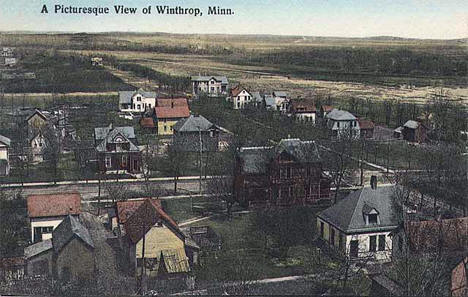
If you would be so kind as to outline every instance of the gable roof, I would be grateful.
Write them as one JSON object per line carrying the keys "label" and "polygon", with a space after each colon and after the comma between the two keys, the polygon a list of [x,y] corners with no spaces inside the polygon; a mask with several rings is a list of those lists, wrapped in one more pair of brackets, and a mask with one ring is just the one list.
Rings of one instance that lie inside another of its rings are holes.
{"label": "gable roof", "polygon": [[28,259],[35,256],[47,251],[51,250],[53,248],[52,241],[51,239],[46,239],[48,240],[41,241],[31,245],[24,248],[24,255],[26,259]]}
{"label": "gable roof", "polygon": [[464,251],[468,246],[468,217],[461,217],[463,218],[445,219],[439,221],[435,220],[421,221],[410,221],[406,223],[405,227],[407,231],[410,247],[412,250],[419,251],[433,251],[440,247],[445,251]]}
{"label": "gable roof", "polygon": [[89,232],[88,229],[81,224],[78,218],[69,215],[52,231],[52,242],[54,250],[56,253],[63,249],[66,244],[75,237],[80,239],[87,245],[92,248],[94,248],[94,244]]}
{"label": "gable roof", "polygon": [[135,211],[127,220],[124,225],[126,232],[130,239],[135,244],[142,239],[145,234],[158,222],[165,223],[174,233],[183,238],[185,237],[178,227],[177,223],[159,207],[150,201],[152,199],[146,199]]}
{"label": "gable roof", "polygon": [[139,89],[141,90],[131,91],[119,91],[119,104],[127,104],[131,103],[131,98],[138,94],[142,95],[145,98],[156,98],[156,92],[149,92]]}
{"label": "gable roof", "polygon": [[192,76],[191,79],[191,81],[205,82],[211,80],[212,78],[219,82],[220,82],[223,84],[227,84],[228,82],[228,80],[226,76]]}
{"label": "gable roof", "polygon": [[291,100],[291,110],[293,113],[310,112],[316,112],[316,108],[313,100]]}
{"label": "gable roof", "polygon": [[152,117],[145,117],[140,119],[140,125],[144,128],[154,128],[155,126],[154,121]]}
{"label": "gable roof", "polygon": [[275,157],[285,152],[298,160],[298,162],[316,162],[321,160],[316,143],[313,141],[302,141],[299,139],[282,139],[276,146],[264,147],[246,147],[240,148],[238,155],[243,164],[243,172],[247,173],[256,174],[265,172],[269,162]]}
{"label": "gable roof", "polygon": [[374,123],[370,120],[362,119],[358,119],[360,129],[362,130],[365,129],[374,129],[375,127]]}
{"label": "gable roof", "polygon": [[156,106],[163,107],[170,107],[175,106],[173,107],[180,106],[188,106],[187,99],[182,97],[177,97],[179,98],[158,98],[156,102]]}
{"label": "gable roof", "polygon": [[[141,199],[139,200],[118,201],[116,204],[117,214],[116,214],[118,219],[121,224],[124,224],[129,218],[143,203],[146,199]],[[162,208],[161,203],[159,199],[152,198],[148,200],[156,207]]]}
{"label": "gable roof", "polygon": [[237,85],[237,86],[231,89],[230,91],[230,95],[231,97],[235,97],[239,95],[241,92],[245,90],[250,96],[250,92],[245,88],[240,85]]}
{"label": "gable roof", "polygon": [[135,138],[134,128],[129,126],[125,127],[117,127],[113,128],[111,123],[109,127],[95,128],[95,141],[101,141],[96,147],[97,152],[102,152],[107,151],[107,143],[114,143],[116,138],[119,136],[123,137],[127,141],[129,142],[129,147],[128,151],[132,151],[137,152],[141,150],[131,141]]}
{"label": "gable roof", "polygon": [[171,107],[159,106],[155,107],[155,114],[157,119],[178,118],[185,118],[190,116],[190,112],[187,104],[184,106],[177,106]]}
{"label": "gable roof", "polygon": [[347,121],[356,120],[357,118],[349,112],[344,110],[334,109],[331,112],[327,113],[326,118],[329,119],[337,121]]}
{"label": "gable roof", "polygon": [[49,217],[71,215],[75,215],[80,214],[81,210],[81,198],[80,194],[76,193],[65,193],[61,194],[44,194],[32,195],[28,196],[27,201],[28,215],[30,218],[43,217]]}
{"label": "gable roof", "polygon": [[11,140],[8,138],[2,135],[0,135],[0,143],[2,143],[6,145],[6,146],[10,146],[11,144]]}
{"label": "gable roof", "polygon": [[174,126],[173,129],[178,132],[191,132],[206,131],[216,125],[213,124],[204,117],[200,115],[191,115],[188,118],[179,120]]}
{"label": "gable roof", "polygon": [[273,95],[277,97],[287,97],[287,92],[285,91],[273,91]]}
{"label": "gable roof", "polygon": [[420,124],[419,122],[412,120],[408,120],[403,126],[403,127],[411,129],[417,129]]}
{"label": "gable roof", "polygon": [[[395,190],[395,186],[382,186],[375,189],[368,187],[350,193],[347,197],[330,207],[319,213],[318,217],[333,225],[342,231],[348,233],[356,233],[369,231],[386,230],[390,230],[397,227],[397,223],[393,214],[392,197]],[[366,225],[364,214],[371,211],[374,208],[379,214],[380,224],[376,225]]]}
{"label": "gable roof", "polygon": [[27,116],[26,121],[29,121],[33,116],[37,114],[38,115],[46,121],[50,119],[51,117],[50,113],[46,112],[43,112],[38,109],[36,109],[31,113],[30,113],[28,117]]}

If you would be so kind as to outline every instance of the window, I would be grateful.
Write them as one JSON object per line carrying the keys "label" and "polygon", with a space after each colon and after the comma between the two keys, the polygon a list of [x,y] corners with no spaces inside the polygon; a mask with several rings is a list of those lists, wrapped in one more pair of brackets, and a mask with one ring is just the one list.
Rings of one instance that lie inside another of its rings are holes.
{"label": "window", "polygon": [[375,252],[376,250],[376,244],[377,236],[371,236],[369,237],[370,241],[369,246],[369,251],[371,252]]}
{"label": "window", "polygon": [[141,105],[139,103],[137,106],[138,111],[139,110],[141,109]]}
{"label": "window", "polygon": [[213,87],[211,87],[211,91],[214,92],[215,88]]}
{"label": "window", "polygon": [[376,224],[378,223],[377,218],[377,214],[369,214],[368,217],[369,224]]}
{"label": "window", "polygon": [[344,250],[344,235],[340,233],[339,236],[339,246],[340,250]]}
{"label": "window", "polygon": [[125,167],[123,168],[127,167],[127,157],[128,156],[124,155],[122,157],[122,167]]}
{"label": "window", "polygon": [[106,168],[110,168],[112,164],[111,163],[111,156],[106,156],[105,159],[105,164]]}
{"label": "window", "polygon": [[385,250],[386,242],[385,243],[386,236],[384,235],[379,235],[378,249],[379,251],[383,251]]}
{"label": "window", "polygon": [[322,222],[320,222],[320,232],[321,238],[324,238],[324,223]]}
{"label": "window", "polygon": [[164,126],[164,132],[167,132],[167,126]]}
{"label": "window", "polygon": [[340,122],[337,122],[337,128],[340,128]]}

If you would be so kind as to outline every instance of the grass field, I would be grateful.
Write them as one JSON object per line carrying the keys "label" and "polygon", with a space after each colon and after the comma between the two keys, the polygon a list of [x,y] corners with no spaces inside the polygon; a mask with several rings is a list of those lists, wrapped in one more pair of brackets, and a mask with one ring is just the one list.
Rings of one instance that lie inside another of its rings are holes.
{"label": "grass field", "polygon": [[[177,76],[187,76],[202,73],[227,75],[232,81],[241,83],[253,90],[263,90],[284,89],[290,91],[293,96],[306,96],[311,93],[334,97],[357,97],[375,100],[390,99],[398,99],[414,102],[424,102],[440,87],[448,88],[451,99],[468,103],[467,72],[467,54],[465,48],[465,40],[418,40],[395,38],[323,38],[317,37],[234,35],[193,35],[157,33],[149,34],[105,33],[107,34],[31,34],[27,35],[15,34],[0,34],[0,43],[14,45],[27,48],[54,48],[64,53],[111,56],[123,63],[131,63],[141,65],[162,73]],[[129,83],[134,85],[154,87],[158,82],[149,81],[144,77],[137,78],[129,73]]]}

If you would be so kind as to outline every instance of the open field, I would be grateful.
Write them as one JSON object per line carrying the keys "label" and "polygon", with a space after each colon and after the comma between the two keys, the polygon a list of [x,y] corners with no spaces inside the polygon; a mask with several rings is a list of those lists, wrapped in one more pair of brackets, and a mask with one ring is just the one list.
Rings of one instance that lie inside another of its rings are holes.
{"label": "open field", "polygon": [[[450,99],[468,104],[468,93],[466,40],[420,40],[385,37],[367,38],[341,38],[252,35],[192,35],[156,33],[152,34],[105,33],[97,34],[0,34],[0,44],[22,47],[28,49],[55,48],[61,53],[85,55],[95,55],[116,59],[118,63],[126,63],[140,65],[161,73],[182,77],[202,73],[227,75],[234,83],[241,83],[253,90],[263,90],[282,89],[290,91],[293,96],[307,96],[313,93],[332,98],[351,97],[376,100],[386,99],[420,103],[424,102],[441,88],[446,88]],[[128,84],[139,87],[154,88],[159,83],[131,73],[105,67],[117,77],[123,80]]]}

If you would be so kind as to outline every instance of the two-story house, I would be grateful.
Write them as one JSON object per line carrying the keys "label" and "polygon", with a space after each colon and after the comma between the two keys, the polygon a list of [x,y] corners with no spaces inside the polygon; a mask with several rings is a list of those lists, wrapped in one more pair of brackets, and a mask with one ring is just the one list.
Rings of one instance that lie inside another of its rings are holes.
{"label": "two-story house", "polygon": [[0,135],[0,176],[5,176],[9,175],[10,170],[9,159],[9,155],[8,151],[10,147],[11,143],[10,139],[2,135]]}
{"label": "two-story house", "polygon": [[275,91],[271,94],[267,94],[264,96],[265,108],[268,110],[274,111],[278,111],[282,113],[286,113],[289,109],[289,101],[290,101],[287,97],[287,93],[283,91]]}
{"label": "two-story house", "polygon": [[165,99],[159,98],[156,103],[156,107],[154,109],[154,117],[157,124],[157,132],[159,135],[168,136],[173,135],[174,127],[177,122],[190,116],[190,112],[186,98],[171,98]]}
{"label": "two-story house", "polygon": [[377,187],[376,179],[369,187],[365,187],[350,194],[342,200],[321,212],[317,216],[317,229],[319,232],[320,238],[341,255],[345,256],[352,260],[362,260],[372,262],[376,261],[387,262],[391,260],[392,250],[392,232],[398,227],[398,223],[394,215],[392,200],[395,190],[395,186],[387,186]]}
{"label": "two-story house", "polygon": [[41,194],[28,196],[27,201],[28,216],[30,221],[31,229],[31,242],[38,242],[52,238],[52,232],[63,220],[67,215],[78,216],[81,212],[81,196],[77,193],[65,193],[61,194]]}
{"label": "two-story house", "polygon": [[210,122],[204,117],[200,115],[190,115],[189,118],[178,121],[174,127],[173,143],[177,146],[177,149],[182,151],[199,152],[201,149],[203,152],[210,151],[218,151],[222,147],[224,141],[229,141],[229,137],[232,133]]}
{"label": "two-story house", "polygon": [[330,112],[325,115],[326,125],[329,130],[332,137],[339,138],[347,137],[355,139],[360,137],[360,129],[358,119],[353,115],[347,111],[334,109]]}
{"label": "two-story house", "polygon": [[191,76],[192,88],[192,92],[193,96],[197,97],[202,94],[205,94],[213,97],[227,95],[228,87],[228,81],[227,77],[223,76]]}
{"label": "two-story house", "polygon": [[245,88],[239,85],[230,90],[229,94],[228,101],[232,103],[233,110],[234,109],[243,109],[249,104],[253,104],[253,97],[251,93]]}
{"label": "two-story house", "polygon": [[119,110],[122,112],[127,112],[142,113],[148,110],[152,110],[156,105],[156,92],[148,92],[140,89],[136,91],[119,91]]}
{"label": "two-story house", "polygon": [[324,176],[322,169],[322,160],[319,154],[316,143],[312,141],[302,141],[298,139],[283,139],[276,146],[262,147],[244,147],[240,149],[237,157],[234,180],[234,190],[237,201],[246,205],[274,205],[279,206],[302,205],[320,203],[329,203],[330,189],[330,180]]}
{"label": "two-story house", "polygon": [[315,124],[316,120],[316,108],[314,102],[311,100],[291,100],[290,107],[290,111],[292,115],[296,120],[310,123]]}
{"label": "two-story house", "polygon": [[95,128],[94,135],[95,147],[98,163],[98,171],[105,173],[123,173],[137,174],[141,172],[142,163],[141,160],[141,151],[137,145],[137,142],[133,127],[113,127],[111,123],[108,127],[103,127]]}

